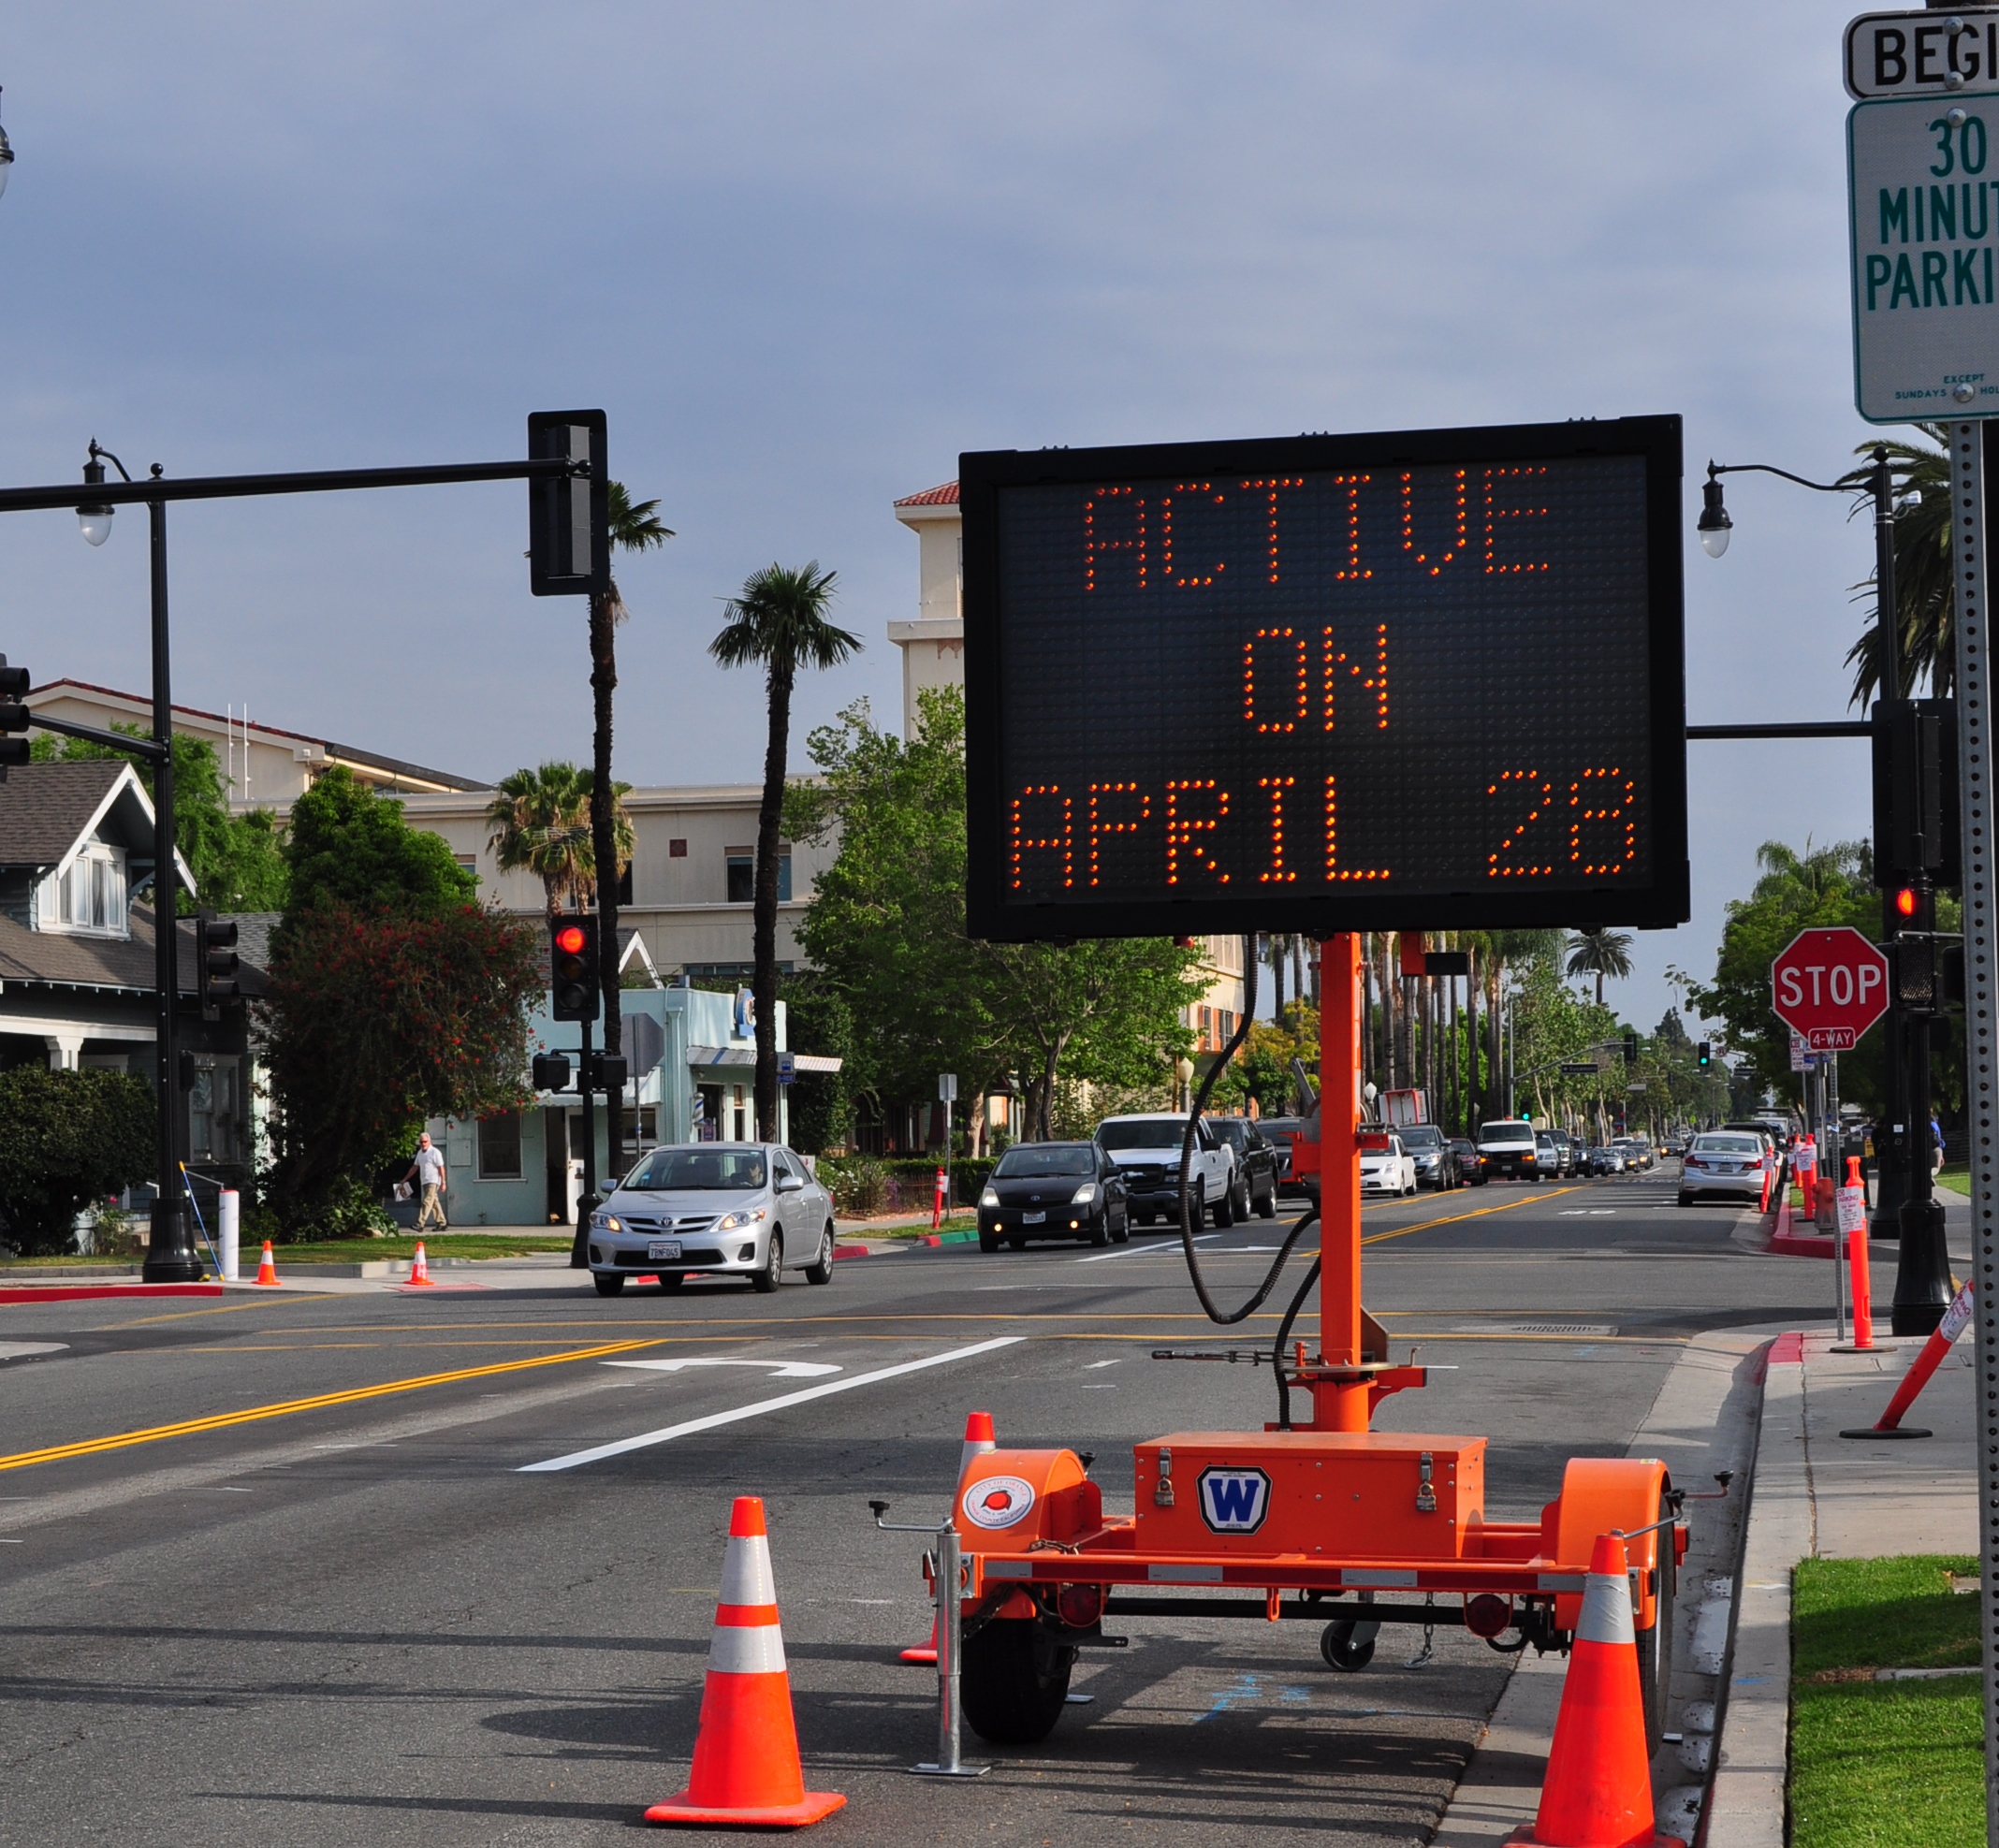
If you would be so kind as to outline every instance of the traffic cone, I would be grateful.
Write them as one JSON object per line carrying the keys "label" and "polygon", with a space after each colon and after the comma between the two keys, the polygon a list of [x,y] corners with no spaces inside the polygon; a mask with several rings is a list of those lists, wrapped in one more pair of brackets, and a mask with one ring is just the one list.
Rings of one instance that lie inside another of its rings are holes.
{"label": "traffic cone", "polygon": [[[961,1452],[958,1482],[962,1483],[965,1474],[974,1458],[991,1451],[997,1448],[991,1414],[982,1411],[973,1411],[968,1415]],[[898,1659],[905,1664],[915,1666],[935,1666],[937,1659],[936,1618],[933,1612],[930,1633],[926,1644],[908,1648],[899,1652]]]}
{"label": "traffic cone", "polygon": [[1656,1833],[1646,1722],[1640,1680],[1624,1540],[1614,1533],[1596,1539],[1536,1820],[1508,1838],[1509,1842],[1554,1848],[1685,1848],[1684,1842]]}
{"label": "traffic cone", "polygon": [[816,1822],[845,1804],[844,1794],[805,1792],[761,1498],[742,1495],[734,1504],[689,1787],[645,1812],[647,1822],[678,1826],[767,1827],[800,1826]]}
{"label": "traffic cone", "polygon": [[271,1241],[267,1239],[263,1243],[259,1270],[255,1281],[257,1286],[278,1287],[281,1283],[275,1269]]}
{"label": "traffic cone", "polygon": [[416,1243],[409,1283],[410,1287],[436,1287],[428,1273],[427,1260],[424,1242],[420,1239]]}

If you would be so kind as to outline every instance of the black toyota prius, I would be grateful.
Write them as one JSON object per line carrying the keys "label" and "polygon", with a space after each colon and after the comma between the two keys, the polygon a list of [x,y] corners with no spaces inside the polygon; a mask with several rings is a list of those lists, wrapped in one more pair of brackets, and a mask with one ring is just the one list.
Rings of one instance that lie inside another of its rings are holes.
{"label": "black toyota prius", "polygon": [[1082,1240],[1098,1246],[1125,1242],[1130,1235],[1126,1184],[1118,1167],[1093,1142],[1021,1143],[1004,1152],[979,1200],[978,1224],[981,1250],[992,1253],[1004,1242],[1020,1250],[1031,1239]]}

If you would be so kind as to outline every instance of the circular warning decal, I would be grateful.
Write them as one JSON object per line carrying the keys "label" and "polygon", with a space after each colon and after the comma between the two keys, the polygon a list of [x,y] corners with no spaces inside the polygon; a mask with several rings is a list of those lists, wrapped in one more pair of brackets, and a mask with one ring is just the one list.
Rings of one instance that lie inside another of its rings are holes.
{"label": "circular warning decal", "polygon": [[961,1498],[964,1517],[979,1527],[997,1530],[1011,1527],[1027,1515],[1033,1506],[1036,1492],[1027,1481],[1014,1476],[992,1476],[971,1483]]}

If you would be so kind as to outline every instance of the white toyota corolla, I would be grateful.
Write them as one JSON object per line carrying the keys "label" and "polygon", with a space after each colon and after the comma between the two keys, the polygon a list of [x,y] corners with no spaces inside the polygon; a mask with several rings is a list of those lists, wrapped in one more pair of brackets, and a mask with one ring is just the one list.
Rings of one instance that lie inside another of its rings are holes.
{"label": "white toyota corolla", "polygon": [[1363,1131],[1360,1140],[1361,1187],[1363,1194],[1414,1196],[1418,1189],[1416,1164],[1398,1134]]}

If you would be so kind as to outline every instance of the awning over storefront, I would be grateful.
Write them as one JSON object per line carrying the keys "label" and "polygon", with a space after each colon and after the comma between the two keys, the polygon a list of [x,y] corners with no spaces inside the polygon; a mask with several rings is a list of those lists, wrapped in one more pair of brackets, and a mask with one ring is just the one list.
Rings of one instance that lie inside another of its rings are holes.
{"label": "awning over storefront", "polygon": [[[712,1047],[690,1046],[686,1058],[690,1067],[708,1069],[727,1067],[753,1069],[756,1059],[755,1048],[748,1046]],[[835,1073],[842,1069],[843,1062],[839,1057],[796,1054],[792,1055],[794,1070],[800,1073]]]}

